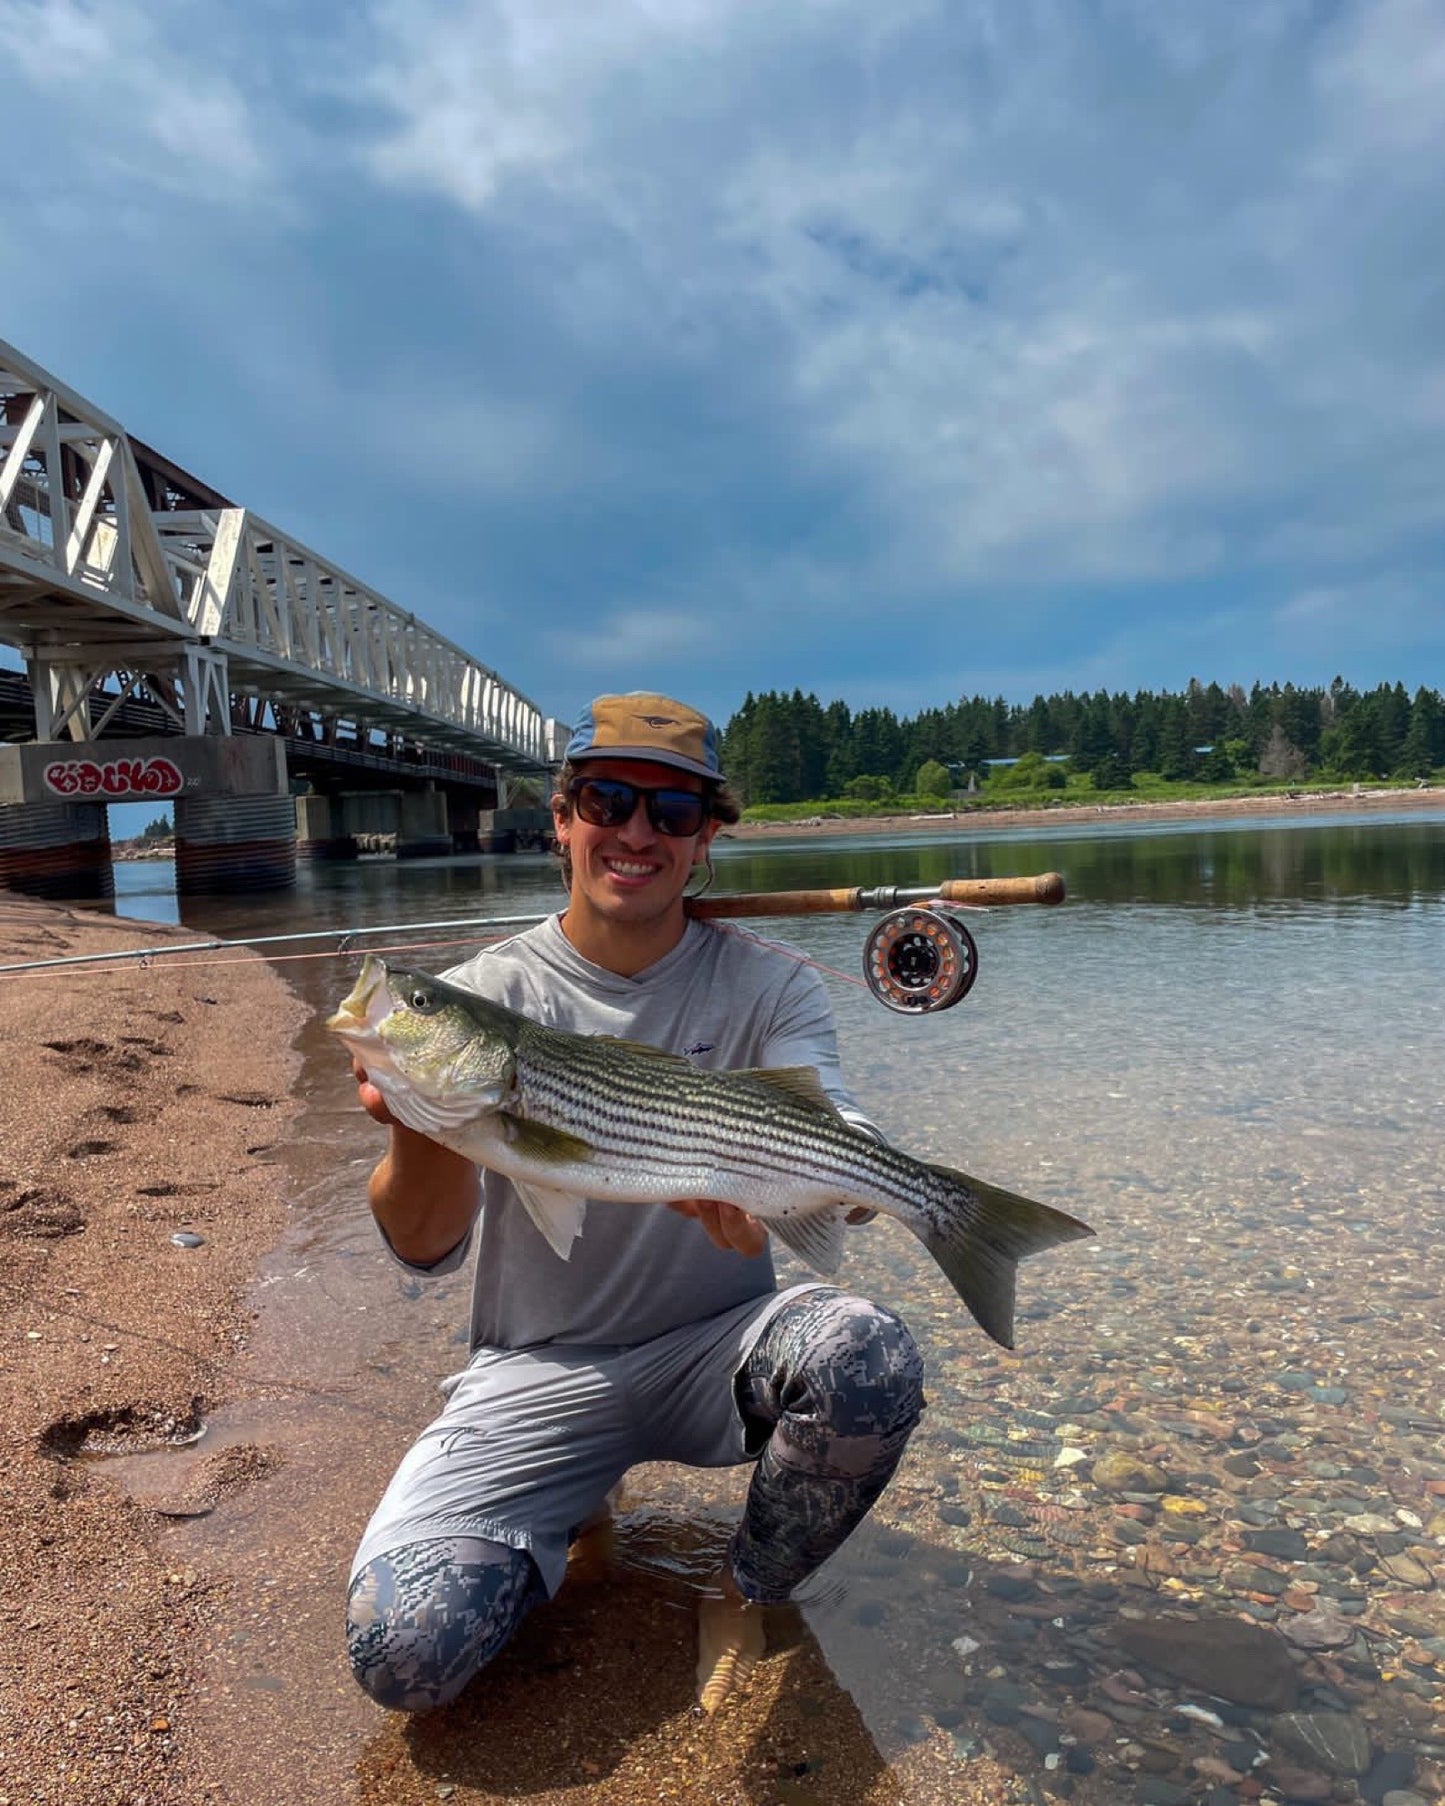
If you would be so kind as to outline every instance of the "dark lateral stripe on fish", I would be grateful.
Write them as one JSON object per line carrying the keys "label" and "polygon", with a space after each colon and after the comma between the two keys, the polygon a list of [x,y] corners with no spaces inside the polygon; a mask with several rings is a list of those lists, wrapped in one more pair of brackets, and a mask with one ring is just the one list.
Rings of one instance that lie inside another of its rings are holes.
{"label": "dark lateral stripe on fish", "polygon": [[[634,1109],[610,1122],[598,1111],[589,1119],[569,1104],[565,1091],[557,1099],[556,1120],[581,1133],[599,1157],[631,1158],[645,1167],[661,1171],[681,1166],[689,1169],[714,1164],[711,1154],[721,1132],[728,1135],[728,1168],[755,1174],[761,1182],[776,1182],[791,1175],[811,1176],[846,1189],[850,1182],[860,1191],[883,1191],[901,1203],[916,1206],[932,1203],[937,1182],[921,1189],[917,1168],[892,1171],[878,1142],[848,1129],[842,1133],[852,1141],[856,1133],[857,1159],[841,1136],[834,1142],[821,1143],[806,1130],[778,1133],[775,1126],[749,1112],[712,1112],[711,1132],[704,1134],[680,1120],[672,1134],[663,1115],[641,1120]],[[770,1132],[766,1144],[754,1148],[745,1138],[761,1130]],[[531,1114],[546,1121],[554,1112],[534,1108]]]}
{"label": "dark lateral stripe on fish", "polygon": [[593,1117],[603,1121],[644,1118],[650,1123],[676,1116],[682,1125],[697,1121],[697,1111],[706,1110],[709,1124],[722,1115],[776,1135],[793,1130],[814,1140],[835,1133],[840,1146],[845,1145],[852,1135],[821,1110],[815,1119],[800,1120],[800,1109],[781,1097],[775,1102],[759,1083],[756,1096],[744,1090],[747,1081],[735,1075],[699,1070],[697,1077],[707,1083],[691,1084],[683,1077],[607,1068],[596,1077],[583,1071],[572,1072],[554,1062],[543,1068],[519,1059],[519,1080],[524,1095],[547,1100],[574,1116]]}
{"label": "dark lateral stripe on fish", "polygon": [[[581,1133],[600,1153],[632,1154],[655,1166],[673,1157],[695,1162],[700,1151],[727,1140],[729,1164],[744,1160],[765,1172],[776,1172],[780,1164],[852,1178],[863,1184],[876,1184],[881,1176],[878,1143],[847,1127],[836,1127],[824,1117],[818,1125],[793,1121],[780,1125],[759,1110],[714,1096],[707,1098],[708,1122],[699,1125],[694,1104],[678,1098],[676,1111],[642,1099],[579,1100],[569,1085],[526,1084],[523,1091],[525,1112],[539,1120],[553,1120]],[[888,1189],[904,1199],[917,1196],[918,1170],[900,1171]]]}
{"label": "dark lateral stripe on fish", "polygon": [[[657,1135],[666,1136],[665,1146],[693,1149],[701,1145],[716,1146],[720,1132],[733,1129],[764,1137],[772,1150],[830,1155],[829,1165],[841,1157],[846,1163],[858,1145],[857,1132],[819,1112],[816,1120],[800,1120],[797,1111],[782,1113],[782,1120],[768,1108],[768,1102],[719,1088],[694,1097],[679,1088],[668,1097],[653,1087],[620,1084],[609,1074],[612,1096],[580,1091],[566,1075],[520,1073],[522,1098],[529,1114],[542,1118],[552,1117],[606,1138],[608,1144],[645,1149],[658,1146]],[[871,1152],[880,1145],[865,1137],[862,1144]],[[871,1164],[857,1167],[860,1176],[873,1171]]]}

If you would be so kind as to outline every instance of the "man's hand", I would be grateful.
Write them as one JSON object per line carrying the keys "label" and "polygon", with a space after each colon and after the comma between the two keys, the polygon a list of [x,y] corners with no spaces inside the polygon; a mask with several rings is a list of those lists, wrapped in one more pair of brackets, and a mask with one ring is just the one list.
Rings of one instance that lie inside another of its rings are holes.
{"label": "man's hand", "polygon": [[721,1249],[735,1251],[747,1257],[755,1257],[763,1252],[768,1243],[768,1233],[764,1224],[744,1210],[724,1202],[706,1199],[685,1199],[672,1202],[670,1207],[680,1214],[696,1219],[714,1244]]}
{"label": "man's hand", "polygon": [[403,1260],[422,1268],[438,1263],[462,1242],[475,1216],[479,1198],[477,1168],[473,1162],[401,1123],[388,1108],[383,1094],[369,1079],[362,1064],[353,1057],[352,1068],[362,1109],[375,1121],[390,1128],[389,1145],[368,1181],[368,1200],[390,1248]]}
{"label": "man's hand", "polygon": [[357,1080],[359,1100],[366,1113],[379,1123],[397,1127],[401,1126],[390,1111],[380,1090],[371,1083],[365,1070],[358,1059],[352,1058],[352,1075]]}

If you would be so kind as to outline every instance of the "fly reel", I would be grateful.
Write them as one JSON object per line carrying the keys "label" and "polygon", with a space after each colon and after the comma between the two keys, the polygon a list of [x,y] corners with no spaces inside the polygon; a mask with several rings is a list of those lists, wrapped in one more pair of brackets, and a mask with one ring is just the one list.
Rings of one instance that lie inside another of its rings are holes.
{"label": "fly reel", "polygon": [[975,940],[959,918],[937,904],[897,909],[884,917],[871,932],[864,951],[864,976],[873,995],[888,1008],[907,1014],[927,1013],[950,1008],[965,996],[977,978],[978,956]]}

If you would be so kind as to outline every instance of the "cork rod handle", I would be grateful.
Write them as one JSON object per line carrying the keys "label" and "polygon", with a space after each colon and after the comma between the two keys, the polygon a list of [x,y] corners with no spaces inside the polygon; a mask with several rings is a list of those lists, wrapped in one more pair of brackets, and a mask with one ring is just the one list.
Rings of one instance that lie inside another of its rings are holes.
{"label": "cork rod handle", "polygon": [[688,914],[705,920],[726,917],[783,916],[888,909],[907,904],[939,900],[978,907],[1020,904],[1054,905],[1064,901],[1065,887],[1061,874],[1051,872],[1032,876],[944,880],[932,886],[829,889],[707,895],[688,900]]}

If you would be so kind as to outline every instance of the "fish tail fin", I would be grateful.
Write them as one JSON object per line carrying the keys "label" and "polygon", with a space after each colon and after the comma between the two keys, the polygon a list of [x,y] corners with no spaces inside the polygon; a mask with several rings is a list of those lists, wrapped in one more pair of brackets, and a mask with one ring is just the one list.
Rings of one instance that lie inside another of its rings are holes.
{"label": "fish tail fin", "polygon": [[941,1165],[930,1168],[954,1190],[963,1189],[958,1205],[921,1233],[924,1243],[971,1313],[989,1336],[1006,1349],[1014,1346],[1014,1305],[1017,1262],[1028,1256],[1062,1243],[1092,1236],[1091,1227],[1059,1210]]}

